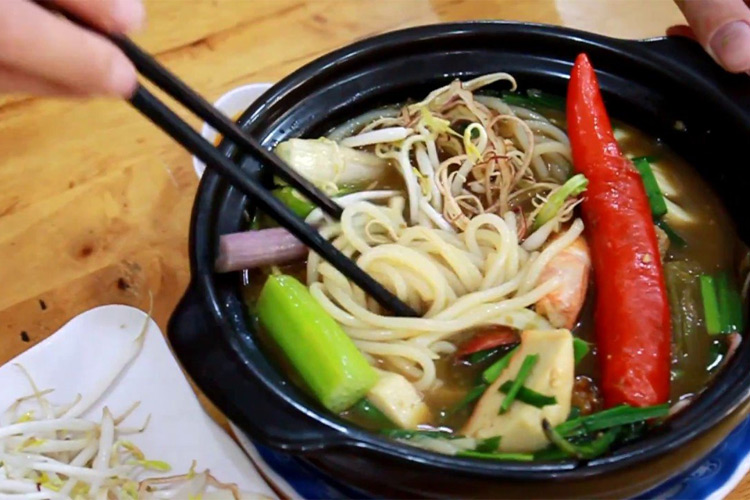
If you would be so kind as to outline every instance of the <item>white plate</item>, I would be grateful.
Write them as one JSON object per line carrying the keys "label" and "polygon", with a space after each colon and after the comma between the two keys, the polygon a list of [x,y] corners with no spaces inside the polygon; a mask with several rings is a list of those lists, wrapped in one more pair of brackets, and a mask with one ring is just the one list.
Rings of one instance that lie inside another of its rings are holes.
{"label": "white plate", "polygon": [[[232,120],[238,114],[243,112],[259,97],[270,88],[272,87],[272,83],[254,83],[235,88],[221,96],[213,105]],[[201,135],[206,139],[213,144],[218,136],[218,132],[207,124],[203,123],[201,130]],[[193,163],[195,171],[199,178],[203,175],[206,165],[193,155]]]}
{"label": "white plate", "polygon": [[[138,427],[151,415],[149,427],[141,434],[132,436],[132,441],[141,448],[149,459],[166,461],[173,467],[169,475],[187,473],[193,460],[197,460],[197,471],[208,469],[221,481],[235,483],[244,491],[261,493],[273,498],[277,498],[240,448],[203,410],[170,351],[158,326],[150,321],[143,348],[137,357],[102,398],[83,417],[99,420],[105,404],[115,414],[121,413],[137,400],[142,404],[123,425]],[[111,305],[94,309],[77,316],[53,335],[0,368],[0,412],[16,399],[31,392],[26,379],[14,364],[21,364],[28,370],[41,390],[56,389],[48,397],[55,405],[71,402],[78,393],[89,394],[97,381],[107,373],[118,352],[123,349],[141,332],[146,316],[142,311],[127,306]]]}

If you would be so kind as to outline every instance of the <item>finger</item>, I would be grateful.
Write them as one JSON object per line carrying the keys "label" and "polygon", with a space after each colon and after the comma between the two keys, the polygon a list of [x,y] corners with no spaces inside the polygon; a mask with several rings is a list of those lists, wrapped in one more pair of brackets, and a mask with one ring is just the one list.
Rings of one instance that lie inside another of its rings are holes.
{"label": "finger", "polygon": [[666,33],[669,36],[678,36],[688,38],[694,40],[698,40],[693,30],[689,26],[683,25],[675,25],[667,28]]}
{"label": "finger", "polygon": [[141,0],[51,0],[63,10],[73,13],[109,31],[118,32],[127,32],[137,30],[142,27],[145,17],[145,11]]}
{"label": "finger", "polygon": [[750,10],[742,0],[682,0],[677,2],[694,32],[698,40],[714,58],[726,69],[732,72],[745,72],[750,70]]}
{"label": "finger", "polygon": [[0,66],[0,93],[15,93],[30,94],[46,96],[80,96],[80,93],[72,89],[47,81],[35,76],[8,69],[8,68]]}
{"label": "finger", "polygon": [[20,71],[85,94],[117,95],[125,97],[132,95],[137,83],[136,73],[132,64],[111,42],[96,34],[80,28],[32,3],[25,0],[3,0],[3,13],[0,17],[0,63],[8,68],[16,68]]}

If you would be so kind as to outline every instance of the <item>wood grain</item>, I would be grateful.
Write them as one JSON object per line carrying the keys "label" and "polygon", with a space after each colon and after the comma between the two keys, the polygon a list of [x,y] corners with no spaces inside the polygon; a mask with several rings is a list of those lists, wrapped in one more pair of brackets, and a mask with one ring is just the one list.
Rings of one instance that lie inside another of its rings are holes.
{"label": "wood grain", "polygon": [[[107,100],[83,102],[39,99],[26,96],[0,97],[0,354],[0,364],[41,341],[74,316],[97,305],[124,303],[147,309],[151,293],[154,298],[153,314],[162,329],[189,281],[187,238],[192,201],[198,184],[188,155],[123,103]],[[671,0],[154,0],[147,0],[148,26],[135,39],[211,100],[239,84],[276,80],[318,56],[363,37],[407,26],[472,19],[502,19],[559,24],[620,37],[639,38],[662,35],[666,28],[682,20]],[[750,498],[750,483],[745,480],[730,498]],[[197,127],[198,121],[182,112]]]}

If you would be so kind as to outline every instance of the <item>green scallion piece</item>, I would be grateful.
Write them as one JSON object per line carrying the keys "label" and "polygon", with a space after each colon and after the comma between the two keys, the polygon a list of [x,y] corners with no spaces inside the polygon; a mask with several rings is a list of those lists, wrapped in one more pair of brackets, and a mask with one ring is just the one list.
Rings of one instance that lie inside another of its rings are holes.
{"label": "green scallion piece", "polygon": [[465,358],[468,363],[472,365],[478,364],[483,362],[491,358],[500,353],[504,349],[500,348],[492,348],[481,351],[475,352],[471,354]]}
{"label": "green scallion piece", "polygon": [[511,360],[514,353],[517,347],[509,351],[505,356],[494,363],[489,367],[482,372],[482,380],[488,384],[493,383],[507,367]]}
{"label": "green scallion piece", "polygon": [[678,247],[682,248],[686,246],[687,242],[662,218],[657,220],[656,221],[656,225],[662,229],[665,232],[671,243]]}
{"label": "green scallion piece", "polygon": [[721,333],[722,325],[716,289],[713,276],[708,275],[704,275],[700,277],[700,283],[706,328],[709,334],[714,335]]}
{"label": "green scallion piece", "polygon": [[619,406],[581,417],[570,420],[558,425],[555,429],[561,436],[566,437],[590,433],[596,431],[666,416],[669,411],[669,404],[663,404],[647,407],[634,407],[626,405]]}
{"label": "green scallion piece", "polygon": [[721,333],[730,333],[736,331],[736,327],[733,323],[733,319],[734,315],[731,310],[732,301],[731,297],[732,293],[730,286],[728,273],[724,272],[720,272],[715,277],[716,292],[718,301],[719,312],[719,316],[721,323]]}
{"label": "green scallion piece", "polygon": [[538,353],[533,355],[527,355],[524,359],[514,381],[505,396],[501,404],[499,411],[500,414],[507,412],[513,402],[516,398],[521,388],[530,374],[535,364],[538,362],[539,357]]}
{"label": "green scallion piece", "polygon": [[501,93],[501,97],[507,104],[527,108],[534,110],[554,109],[564,111],[565,109],[565,99],[557,96],[546,93],[536,89],[529,89],[525,95],[515,92],[505,91]]}
{"label": "green scallion piece", "polygon": [[484,393],[488,386],[487,384],[481,384],[468,391],[467,393],[457,404],[447,411],[446,415],[449,416],[453,415],[461,411],[474,401],[480,398],[483,393]]}
{"label": "green scallion piece", "polygon": [[462,436],[447,432],[439,431],[416,430],[404,429],[385,429],[380,432],[384,435],[393,439],[400,439],[409,440],[418,437],[424,437],[442,439],[448,439],[448,440],[461,438]]}
{"label": "green scallion piece", "polygon": [[609,430],[590,442],[581,444],[575,444],[568,441],[550,424],[548,420],[544,419],[542,424],[545,434],[552,444],[556,446],[561,451],[571,457],[581,459],[593,459],[607,452],[618,436],[620,432],[620,427],[616,427]]}
{"label": "green scallion piece", "polygon": [[574,338],[573,341],[574,357],[576,366],[590,351],[590,344],[587,342],[579,338]]}
{"label": "green scallion piece", "polygon": [[501,440],[501,436],[496,436],[487,438],[478,442],[476,446],[474,451],[484,453],[492,453],[497,452]]}
{"label": "green scallion piece", "polygon": [[356,403],[351,409],[351,411],[355,412],[359,415],[367,419],[379,427],[391,427],[395,424],[384,414],[366,398],[363,398]]}
{"label": "green scallion piece", "polygon": [[631,158],[631,161],[634,162],[641,161],[645,161],[649,163],[649,164],[656,163],[659,159],[655,156],[638,156],[640,157],[635,157]]}
{"label": "green scallion piece", "polygon": [[468,450],[458,452],[456,456],[460,457],[484,459],[489,460],[510,461],[529,462],[534,460],[534,455],[529,453],[490,453]]}
{"label": "green scallion piece", "polygon": [[582,174],[576,174],[565,182],[563,185],[550,195],[536,216],[532,225],[532,231],[534,231],[555,217],[555,216],[561,209],[568,198],[577,196],[584,192],[588,184],[588,179]]}
{"label": "green scallion piece", "polygon": [[[558,404],[554,396],[547,396],[528,388],[522,386],[517,393],[516,399],[532,406],[539,408],[550,405]],[[500,388],[500,391],[506,394],[509,392],[514,382],[509,380],[502,384]]]}
{"label": "green scallion piece", "polygon": [[636,158],[633,162],[642,179],[651,208],[653,219],[658,220],[667,213],[667,208],[665,200],[654,175],[649,162],[644,158]]}

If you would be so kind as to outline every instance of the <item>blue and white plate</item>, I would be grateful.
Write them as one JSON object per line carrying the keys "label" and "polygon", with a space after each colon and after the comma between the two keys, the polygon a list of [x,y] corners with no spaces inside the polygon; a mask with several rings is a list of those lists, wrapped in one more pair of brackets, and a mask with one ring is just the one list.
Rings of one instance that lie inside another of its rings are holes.
{"label": "blue and white plate", "polygon": [[[721,500],[731,492],[750,469],[750,418],[739,426],[714,450],[703,460],[691,469],[673,478],[642,496],[651,499],[689,499]],[[275,451],[263,446],[252,443],[238,429],[234,428],[235,434],[244,448],[269,482],[273,484],[283,495],[293,500],[315,500],[319,499],[342,500],[356,498],[364,498],[362,494],[342,484],[336,483],[321,474],[298,458]]]}

